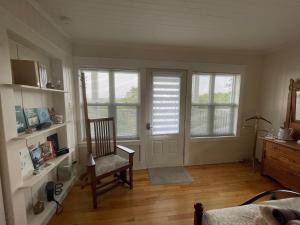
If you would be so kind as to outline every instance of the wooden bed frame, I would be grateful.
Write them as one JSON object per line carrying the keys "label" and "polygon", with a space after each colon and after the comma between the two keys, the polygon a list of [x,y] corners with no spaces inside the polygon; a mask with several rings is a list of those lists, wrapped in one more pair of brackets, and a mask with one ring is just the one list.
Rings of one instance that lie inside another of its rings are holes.
{"label": "wooden bed frame", "polygon": [[[277,190],[272,190],[263,192],[253,197],[242,204],[240,206],[251,204],[256,201],[263,197],[270,195],[271,195],[271,200],[274,200],[279,199],[277,195],[279,193],[283,193],[288,194],[294,197],[300,197],[300,193],[289,190],[281,189],[275,189]],[[194,206],[194,225],[202,225],[202,219],[204,211],[204,208],[202,204],[200,203],[196,203]]]}

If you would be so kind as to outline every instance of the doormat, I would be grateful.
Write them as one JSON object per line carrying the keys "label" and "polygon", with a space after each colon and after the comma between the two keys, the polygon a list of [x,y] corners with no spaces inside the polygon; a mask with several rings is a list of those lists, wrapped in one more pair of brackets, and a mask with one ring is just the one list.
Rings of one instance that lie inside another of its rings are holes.
{"label": "doormat", "polygon": [[148,169],[149,174],[151,183],[153,185],[163,185],[168,184],[187,183],[191,183],[193,180],[189,173],[186,171],[184,167],[165,167],[161,168],[152,168]]}

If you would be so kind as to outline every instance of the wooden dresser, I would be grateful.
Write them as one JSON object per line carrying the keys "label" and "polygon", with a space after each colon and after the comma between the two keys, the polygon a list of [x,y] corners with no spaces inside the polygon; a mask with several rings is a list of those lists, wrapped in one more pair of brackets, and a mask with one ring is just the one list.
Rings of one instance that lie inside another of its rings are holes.
{"label": "wooden dresser", "polygon": [[295,191],[300,191],[300,146],[294,141],[288,141],[285,143],[280,143],[273,140],[263,139],[263,149],[262,166],[261,171],[262,175],[266,175],[272,177],[284,186]]}

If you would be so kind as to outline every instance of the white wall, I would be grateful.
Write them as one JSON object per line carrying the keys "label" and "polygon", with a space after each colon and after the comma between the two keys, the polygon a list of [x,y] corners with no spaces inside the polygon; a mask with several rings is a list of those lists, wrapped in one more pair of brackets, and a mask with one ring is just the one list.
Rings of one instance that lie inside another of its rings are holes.
{"label": "white wall", "polygon": [[[75,67],[74,71],[76,75],[79,67],[100,67],[138,69],[143,72],[147,68],[184,69],[188,70],[190,75],[195,70],[200,70],[208,66],[215,69],[228,66],[244,68],[245,70],[241,92],[241,121],[245,118],[258,112],[260,92],[260,80],[262,65],[262,57],[258,55],[243,54],[239,52],[229,52],[201,49],[170,47],[134,47],[118,46],[114,47],[106,46],[91,46],[73,45],[73,60]],[[236,138],[223,139],[197,140],[191,140],[187,137],[185,161],[185,165],[198,164],[206,164],[239,161],[248,158],[250,158],[253,144],[252,140],[253,136],[251,130],[241,130],[240,136]],[[143,140],[144,135],[142,133],[142,140],[133,144],[125,143],[130,147],[138,146],[140,150],[141,165],[145,167],[145,155],[146,147]],[[143,128],[146,121],[141,122]]]}
{"label": "white wall", "polygon": [[[300,43],[297,43],[281,49],[274,53],[266,56],[264,58],[263,75],[261,81],[262,84],[261,89],[261,104],[260,102],[261,113],[273,123],[273,128],[276,135],[280,126],[283,126],[285,119],[287,107],[287,103],[289,82],[290,79],[300,79]],[[259,151],[259,155],[261,155],[261,151]]]}

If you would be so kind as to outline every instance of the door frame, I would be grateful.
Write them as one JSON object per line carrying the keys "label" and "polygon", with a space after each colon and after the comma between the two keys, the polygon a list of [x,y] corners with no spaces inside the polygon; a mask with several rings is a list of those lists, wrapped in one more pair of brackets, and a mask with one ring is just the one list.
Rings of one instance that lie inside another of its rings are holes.
{"label": "door frame", "polygon": [[[157,139],[161,139],[178,135],[181,139],[181,145],[182,151],[180,157],[180,162],[177,166],[183,166],[185,163],[186,137],[185,139],[186,131],[186,108],[187,98],[188,70],[182,69],[176,69],[154,68],[147,68],[146,71],[146,93],[147,99],[145,107],[146,108],[145,123],[143,126],[143,130],[145,131],[145,136],[146,138],[145,143],[146,155],[145,153],[146,158],[145,162],[147,168],[163,166],[176,166],[171,164],[167,164],[161,165],[151,163],[150,153],[152,145],[150,144],[153,136],[157,138]],[[146,124],[149,122],[150,124],[152,120],[152,95],[153,97],[152,91],[153,85],[152,81],[153,73],[158,72],[181,73],[180,100],[180,106],[179,129],[179,134],[156,135],[152,135],[151,130],[146,128]]]}

